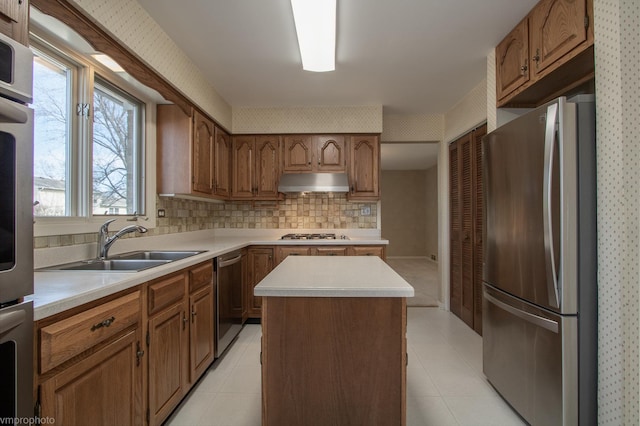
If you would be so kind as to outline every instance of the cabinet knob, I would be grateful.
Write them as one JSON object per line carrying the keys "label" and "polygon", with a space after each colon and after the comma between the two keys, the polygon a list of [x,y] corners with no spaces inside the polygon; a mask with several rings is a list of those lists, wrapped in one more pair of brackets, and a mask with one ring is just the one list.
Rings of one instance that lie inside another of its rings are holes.
{"label": "cabinet knob", "polygon": [[107,327],[108,327],[115,321],[115,317],[111,317],[99,323],[95,324],[91,327],[91,331],[94,331],[100,328]]}
{"label": "cabinet knob", "polygon": [[526,59],[524,65],[520,67],[521,73],[522,75],[526,75],[528,68],[528,62]]}

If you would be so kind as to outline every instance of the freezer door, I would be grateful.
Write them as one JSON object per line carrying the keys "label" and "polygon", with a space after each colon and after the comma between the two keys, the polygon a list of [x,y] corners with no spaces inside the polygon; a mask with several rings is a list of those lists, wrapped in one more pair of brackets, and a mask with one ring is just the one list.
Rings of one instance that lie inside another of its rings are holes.
{"label": "freezer door", "polygon": [[531,425],[578,425],[578,385],[577,316],[560,316],[546,310],[539,309],[508,295],[485,284],[483,298],[483,370],[489,381],[510,405]]}
{"label": "freezer door", "polygon": [[[572,314],[576,312],[575,291],[575,226],[575,158],[575,135],[568,132],[575,125],[565,124],[571,108],[561,99],[524,115],[487,135],[483,142],[486,226],[484,232],[485,249],[484,266],[484,281],[508,293],[555,312]],[[561,194],[565,204],[561,205]]]}

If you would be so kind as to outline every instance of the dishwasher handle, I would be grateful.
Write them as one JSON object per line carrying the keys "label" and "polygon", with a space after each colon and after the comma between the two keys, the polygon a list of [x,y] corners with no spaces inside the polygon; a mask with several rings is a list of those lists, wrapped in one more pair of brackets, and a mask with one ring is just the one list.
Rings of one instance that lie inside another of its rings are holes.
{"label": "dishwasher handle", "polygon": [[217,264],[218,268],[220,268],[232,265],[241,261],[242,257],[241,253],[237,255],[237,256],[230,259],[222,259],[218,258],[217,260]]}

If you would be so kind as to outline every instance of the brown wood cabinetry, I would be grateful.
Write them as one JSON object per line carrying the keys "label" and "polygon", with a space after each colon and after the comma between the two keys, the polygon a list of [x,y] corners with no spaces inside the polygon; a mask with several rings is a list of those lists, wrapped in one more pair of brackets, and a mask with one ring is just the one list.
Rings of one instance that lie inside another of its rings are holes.
{"label": "brown wood cabinetry", "polygon": [[261,318],[262,298],[253,294],[253,290],[256,285],[274,269],[274,247],[264,247],[256,246],[248,248],[247,263],[247,286],[246,284],[247,293],[245,299],[247,302],[248,314],[249,318]]}
{"label": "brown wood cabinetry", "polygon": [[346,256],[348,247],[332,247],[328,246],[326,247],[315,247],[311,248],[311,254],[317,256]]}
{"label": "brown wood cabinetry", "polygon": [[344,135],[288,135],[283,137],[283,172],[287,173],[294,172],[345,172],[347,155],[346,144]]}
{"label": "brown wood cabinetry", "polygon": [[193,108],[190,116],[184,113],[182,109],[175,105],[157,105],[157,186],[159,194],[225,199],[229,197],[230,139],[228,134],[216,126],[213,121]]}
{"label": "brown wood cabinetry", "polygon": [[329,297],[265,297],[262,342],[262,424],[266,426],[314,424],[321,425],[355,424],[372,425],[404,425],[406,421],[406,302],[405,298]]}
{"label": "brown wood cabinetry", "polygon": [[136,291],[83,310],[72,311],[70,315],[62,314],[37,323],[36,328],[40,345],[38,353],[41,417],[55,419],[56,424],[80,425],[85,424],[142,424],[142,357],[144,353],[141,335],[140,291]]}
{"label": "brown wood cabinetry", "polygon": [[154,425],[162,423],[179,403],[192,386],[214,360],[214,317],[215,313],[213,263],[208,261],[152,282],[148,283],[148,306],[149,314],[147,343],[149,352],[148,377],[148,405],[150,424]]}
{"label": "brown wood cabinetry", "polygon": [[376,256],[386,261],[385,250],[384,246],[366,246],[354,245],[349,248],[348,254],[354,256]]}
{"label": "brown wood cabinetry", "polygon": [[185,301],[185,289],[186,285],[184,274],[180,273],[172,276],[158,280],[149,284],[149,314],[147,343],[148,347],[148,399],[149,423],[153,425],[161,424],[181,400],[187,390],[188,382],[189,332]]}
{"label": "brown wood cabinetry", "polygon": [[593,0],[541,0],[519,24],[496,46],[496,86],[498,107],[513,105],[538,105],[577,87],[592,79],[594,74],[593,37]]}
{"label": "brown wood cabinetry", "polygon": [[380,152],[379,137],[374,135],[359,135],[351,137],[349,156],[349,171],[350,191],[348,195],[348,200],[361,201],[377,201],[380,195],[379,188]]}
{"label": "brown wood cabinetry", "polygon": [[482,147],[481,140],[487,130],[485,125],[452,142],[449,148],[450,158],[449,176],[450,190],[450,309],[478,333],[482,333],[482,260],[483,252],[482,239],[483,217],[482,168]]}
{"label": "brown wood cabinetry", "polygon": [[275,200],[280,196],[277,189],[280,172],[280,138],[276,135],[266,135],[262,136],[234,136],[232,144],[232,199]]}
{"label": "brown wood cabinetry", "polygon": [[301,256],[299,255],[306,256],[311,255],[312,247],[308,246],[276,246],[276,265],[280,264],[286,257],[291,256]]}
{"label": "brown wood cabinetry", "polygon": [[529,19],[525,18],[510,32],[496,48],[496,77],[497,99],[502,99],[516,89],[529,81]]}
{"label": "brown wood cabinetry", "polygon": [[231,158],[232,140],[229,134],[216,126],[215,128],[214,141],[214,166],[213,170],[214,174],[214,184],[213,193],[217,196],[226,199],[230,197],[231,191]]}
{"label": "brown wood cabinetry", "polygon": [[0,0],[0,32],[24,45],[28,45],[28,34],[29,0]]}

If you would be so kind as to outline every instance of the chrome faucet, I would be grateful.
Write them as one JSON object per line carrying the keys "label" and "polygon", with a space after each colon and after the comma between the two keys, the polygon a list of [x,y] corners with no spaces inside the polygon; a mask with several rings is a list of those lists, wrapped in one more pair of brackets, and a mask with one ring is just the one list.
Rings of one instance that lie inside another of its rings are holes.
{"label": "chrome faucet", "polygon": [[97,258],[101,260],[107,259],[109,249],[115,242],[118,239],[125,234],[133,232],[145,233],[148,231],[145,227],[138,225],[129,225],[116,232],[113,236],[109,237],[108,231],[109,224],[115,221],[117,219],[109,219],[100,228],[98,233],[97,252]]}

